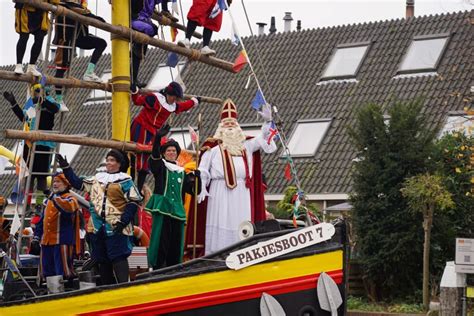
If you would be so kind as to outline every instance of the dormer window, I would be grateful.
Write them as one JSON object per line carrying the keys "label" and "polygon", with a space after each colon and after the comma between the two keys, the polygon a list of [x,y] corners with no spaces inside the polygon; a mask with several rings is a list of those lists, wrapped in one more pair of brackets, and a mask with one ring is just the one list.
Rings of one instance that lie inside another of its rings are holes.
{"label": "dormer window", "polygon": [[[289,141],[288,146],[292,157],[309,157],[314,156],[319,146],[322,142],[328,130],[331,123],[331,119],[317,119],[315,120],[302,120],[298,121]],[[284,156],[286,152],[282,152],[282,156]]]}
{"label": "dormer window", "polygon": [[358,71],[368,51],[369,46],[369,42],[364,42],[360,43],[342,44],[337,46],[331,57],[329,62],[326,67],[320,80],[341,79],[355,78]]}
{"label": "dormer window", "polygon": [[436,71],[448,42],[449,34],[440,34],[436,35],[432,35],[416,36],[413,40],[408,49],[407,52],[402,61],[398,73],[401,74],[409,73],[430,72]]}

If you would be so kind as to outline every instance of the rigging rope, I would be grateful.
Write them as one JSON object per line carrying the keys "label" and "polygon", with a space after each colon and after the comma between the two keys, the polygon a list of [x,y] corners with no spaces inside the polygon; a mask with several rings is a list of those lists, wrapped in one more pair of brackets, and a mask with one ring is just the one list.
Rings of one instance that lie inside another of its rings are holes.
{"label": "rigging rope", "polygon": [[[291,159],[291,153],[287,144],[286,136],[283,130],[280,130],[276,123],[275,128],[280,136],[279,139],[283,147],[286,156],[287,162],[290,166],[290,171],[293,176],[294,181],[298,191],[297,198],[298,203],[302,200],[302,196],[304,192],[301,187],[301,183],[299,179],[297,170],[295,162]],[[230,8],[224,0],[224,2],[226,7],[229,13],[235,34],[238,38],[243,50],[246,54],[246,58],[250,68],[251,74],[254,78],[258,89],[260,92],[263,99],[264,104],[269,104],[266,100],[262,89],[256,73],[252,64],[249,56],[242,39],[239,34],[233,17]],[[270,90],[270,96],[271,94],[271,88],[259,54],[257,44],[256,47],[257,55],[261,64],[266,82]],[[274,104],[271,109],[273,113],[277,116],[279,125],[283,121],[279,115],[277,107]],[[244,7],[244,12],[253,38],[253,33],[251,29],[250,21],[247,12],[245,8],[244,1],[242,0],[242,3]]]}

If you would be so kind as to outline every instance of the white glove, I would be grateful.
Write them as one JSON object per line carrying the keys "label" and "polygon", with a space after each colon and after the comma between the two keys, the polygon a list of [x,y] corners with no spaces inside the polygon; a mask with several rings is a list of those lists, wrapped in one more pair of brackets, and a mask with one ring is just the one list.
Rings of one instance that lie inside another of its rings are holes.
{"label": "white glove", "polygon": [[208,195],[209,196],[210,196],[206,188],[204,187],[202,187],[202,189],[198,196],[198,203],[202,203]]}
{"label": "white glove", "polygon": [[194,106],[200,105],[198,104],[200,103],[198,98],[194,97],[193,97],[190,99],[194,102]]}

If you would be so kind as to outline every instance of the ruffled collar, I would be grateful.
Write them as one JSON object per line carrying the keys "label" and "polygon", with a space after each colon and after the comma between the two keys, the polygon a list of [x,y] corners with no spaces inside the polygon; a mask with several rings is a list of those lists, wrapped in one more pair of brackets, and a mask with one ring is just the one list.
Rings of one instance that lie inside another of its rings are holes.
{"label": "ruffled collar", "polygon": [[183,172],[184,170],[184,168],[179,166],[178,165],[167,161],[168,160],[162,159],[165,165],[165,166],[169,171],[174,172]]}
{"label": "ruffled collar", "polygon": [[111,183],[124,180],[131,178],[128,174],[122,172],[114,173],[102,172],[98,172],[95,177],[99,183],[104,184]]}
{"label": "ruffled collar", "polygon": [[164,107],[167,111],[171,112],[175,112],[176,108],[176,103],[168,104],[166,100],[166,96],[160,93],[156,93],[158,100],[162,107]]}

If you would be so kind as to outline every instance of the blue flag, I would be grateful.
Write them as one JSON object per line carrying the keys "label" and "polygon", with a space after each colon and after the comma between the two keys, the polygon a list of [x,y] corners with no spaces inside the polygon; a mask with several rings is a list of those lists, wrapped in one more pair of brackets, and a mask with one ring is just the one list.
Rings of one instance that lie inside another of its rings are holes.
{"label": "blue flag", "polygon": [[251,104],[252,106],[255,110],[259,110],[265,103],[263,95],[260,89],[258,89],[256,94]]}
{"label": "blue flag", "polygon": [[175,68],[178,63],[179,59],[177,54],[173,52],[170,52],[168,55],[167,61],[166,65],[170,67]]}
{"label": "blue flag", "polygon": [[225,2],[227,0],[218,0],[218,4],[220,9],[223,10],[227,10],[227,6]]}

